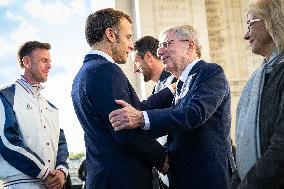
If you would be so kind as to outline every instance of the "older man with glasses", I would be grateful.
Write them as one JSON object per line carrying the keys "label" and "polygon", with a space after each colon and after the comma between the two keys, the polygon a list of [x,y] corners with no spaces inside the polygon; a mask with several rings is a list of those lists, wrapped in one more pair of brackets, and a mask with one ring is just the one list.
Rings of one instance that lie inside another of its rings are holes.
{"label": "older man with glasses", "polygon": [[236,134],[236,153],[237,167],[240,177],[241,182],[238,186],[238,189],[275,189],[284,188],[284,107],[284,27],[284,2],[281,0],[258,0],[250,4],[247,16],[248,31],[243,38],[248,41],[253,53],[264,57],[264,62],[254,73],[246,84],[239,101],[237,111]]}
{"label": "older man with glasses", "polygon": [[135,109],[123,101],[116,101],[125,108],[114,111],[110,114],[110,120],[115,130],[126,129],[131,129],[139,127],[149,131],[149,133],[156,137],[168,134],[167,149],[169,156],[169,171],[168,173],[170,188],[179,189],[186,189],[190,188],[199,189],[230,189],[231,174],[234,170],[229,136],[231,123],[230,106],[230,89],[222,67],[216,64],[206,62],[200,59],[201,55],[201,47],[195,29],[189,25],[181,25],[168,28],[161,33],[159,38],[161,42],[159,46],[158,53],[165,65],[166,69],[178,78],[177,88],[174,101],[171,107],[160,109],[152,109],[142,112]]}

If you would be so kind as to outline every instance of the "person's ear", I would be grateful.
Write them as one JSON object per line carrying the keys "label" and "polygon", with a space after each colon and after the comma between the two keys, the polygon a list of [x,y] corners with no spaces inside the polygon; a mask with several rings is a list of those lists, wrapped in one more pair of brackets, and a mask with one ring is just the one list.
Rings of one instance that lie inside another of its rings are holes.
{"label": "person's ear", "polygon": [[114,43],[116,41],[116,37],[117,37],[113,29],[111,28],[107,28],[105,31],[106,38],[111,42]]}
{"label": "person's ear", "polygon": [[22,59],[22,62],[25,68],[29,68],[30,64],[30,58],[28,56],[24,56]]}
{"label": "person's ear", "polygon": [[196,50],[196,43],[194,41],[190,41],[188,44],[188,48],[189,52],[194,52],[192,51]]}
{"label": "person's ear", "polygon": [[191,48],[196,49],[196,43],[194,41],[190,41],[189,44]]}
{"label": "person's ear", "polygon": [[152,52],[147,51],[144,56],[145,62],[146,60],[148,63],[149,59],[150,61],[153,56],[151,53]]}

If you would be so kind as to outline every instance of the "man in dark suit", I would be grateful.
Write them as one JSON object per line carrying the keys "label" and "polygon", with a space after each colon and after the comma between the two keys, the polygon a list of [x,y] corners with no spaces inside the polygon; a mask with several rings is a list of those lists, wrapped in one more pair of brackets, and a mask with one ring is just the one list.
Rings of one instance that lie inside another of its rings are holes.
{"label": "man in dark suit", "polygon": [[141,127],[145,130],[149,130],[152,135],[157,137],[168,133],[168,141],[167,150],[169,154],[169,171],[168,175],[170,184],[170,188],[177,189],[199,188],[222,189],[226,189],[230,188],[230,180],[233,169],[233,164],[229,137],[231,121],[230,108],[230,93],[229,86],[222,67],[216,64],[211,64],[199,59],[201,55],[197,33],[190,25],[181,25],[168,28],[161,33],[158,54],[162,59],[166,67],[172,74],[178,78],[176,96],[172,107],[161,109],[157,109],[153,108],[144,112],[139,111],[123,101],[115,101],[125,108],[114,111],[110,114],[110,120],[115,130],[120,130],[126,128],[136,128]]}
{"label": "man in dark suit", "polygon": [[113,130],[108,117],[110,112],[121,107],[115,103],[115,99],[123,99],[138,109],[155,106],[156,107],[164,107],[170,104],[173,98],[173,95],[169,88],[161,91],[158,98],[154,96],[144,103],[140,102],[134,90],[126,77],[120,68],[116,63],[121,64],[125,63],[129,52],[133,50],[131,22],[131,18],[123,12],[109,8],[100,10],[88,16],[85,31],[87,41],[92,49],[86,56],[83,64],[73,82],[72,91],[72,98],[75,111],[84,131],[86,150],[86,164],[88,175],[86,181],[86,188],[103,189],[135,189],[148,189],[152,188],[152,176],[151,167],[153,166],[162,171],[167,171],[166,154],[162,146],[155,140],[147,136],[146,132],[140,129],[117,132]]}

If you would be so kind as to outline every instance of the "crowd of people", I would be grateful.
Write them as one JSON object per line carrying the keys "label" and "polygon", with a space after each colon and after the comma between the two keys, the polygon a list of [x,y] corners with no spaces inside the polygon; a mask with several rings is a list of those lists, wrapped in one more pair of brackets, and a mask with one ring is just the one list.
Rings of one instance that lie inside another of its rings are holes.
{"label": "crowd of people", "polygon": [[[284,187],[284,2],[280,0],[256,0],[250,3],[246,18],[248,29],[244,37],[248,42],[253,53],[264,57],[263,62],[249,79],[240,97],[237,109],[236,126],[236,152],[233,157],[230,135],[231,123],[231,104],[230,87],[223,69],[218,63],[209,63],[202,59],[201,46],[197,31],[189,24],[173,25],[160,32],[158,39],[151,36],[145,36],[133,43],[132,18],[122,11],[110,8],[98,10],[87,17],[85,29],[86,40],[91,47],[74,79],[71,93],[74,109],[83,129],[86,149],[86,159],[79,171],[87,189],[159,189],[167,188],[174,189],[280,189]],[[5,189],[54,189],[67,188],[70,178],[68,171],[68,149],[64,134],[58,123],[58,109],[41,95],[42,83],[46,81],[51,67],[50,44],[37,41],[28,41],[20,46],[18,53],[18,62],[24,73],[15,82],[0,89],[0,180],[3,180]],[[140,101],[134,89],[118,64],[126,64],[130,51],[134,51],[134,72],[143,73],[145,83],[151,80],[156,83],[151,96],[146,100]]]}

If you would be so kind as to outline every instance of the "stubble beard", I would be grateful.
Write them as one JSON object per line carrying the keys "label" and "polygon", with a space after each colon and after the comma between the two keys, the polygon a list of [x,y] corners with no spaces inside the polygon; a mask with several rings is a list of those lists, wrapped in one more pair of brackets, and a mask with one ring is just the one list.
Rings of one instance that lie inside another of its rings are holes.
{"label": "stubble beard", "polygon": [[119,43],[120,45],[119,41],[116,41],[116,43],[113,48],[112,51],[112,53],[113,57],[112,57],[115,62],[115,63],[120,64],[125,64],[127,60],[127,56],[126,59],[124,58],[122,50],[120,50]]}

